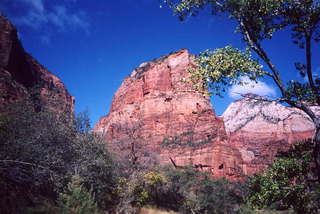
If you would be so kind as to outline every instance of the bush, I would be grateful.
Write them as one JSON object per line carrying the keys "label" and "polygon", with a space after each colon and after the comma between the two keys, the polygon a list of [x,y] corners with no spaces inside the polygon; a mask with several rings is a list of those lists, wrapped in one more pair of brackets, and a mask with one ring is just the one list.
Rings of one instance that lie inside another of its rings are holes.
{"label": "bush", "polygon": [[185,169],[167,170],[166,169],[165,173],[171,185],[170,189],[175,192],[184,198],[179,205],[179,210],[184,213],[197,213],[201,214],[210,213],[236,213],[240,203],[242,203],[240,195],[236,194],[235,185],[231,182],[224,179],[212,179],[208,173],[200,172],[190,167]]}
{"label": "bush", "polygon": [[313,179],[314,167],[312,155],[312,145],[310,141],[306,141],[297,144],[289,151],[281,154],[273,164],[263,173],[252,178],[250,182],[250,186],[251,192],[248,198],[248,202],[255,208],[261,208],[288,209],[292,208],[297,213],[318,213],[320,201],[320,196],[319,185],[316,180]]}
{"label": "bush", "polygon": [[35,112],[29,101],[24,101],[7,106],[6,110],[0,114],[0,209],[3,214],[9,213],[11,214],[20,213],[24,208],[36,205],[43,197],[54,201],[67,185],[76,169],[82,178],[84,187],[92,189],[97,199],[99,208],[107,209],[112,205],[113,197],[112,191],[117,181],[117,177],[111,155],[107,152],[105,144],[100,138],[81,126],[81,130],[78,130],[76,124],[84,120],[82,119],[76,123],[75,118],[63,113],[54,112],[44,108],[40,112]]}
{"label": "bush", "polygon": [[83,187],[82,182],[80,176],[76,174],[76,175],[72,176],[71,182],[68,185],[68,187],[65,193],[60,194],[60,200],[61,214],[97,214],[98,208],[97,209],[97,204],[95,201],[92,190],[88,191]]}
{"label": "bush", "polygon": [[172,169],[168,167],[157,170],[134,172],[129,179],[123,179],[121,184],[118,190],[120,194],[121,198],[119,206],[122,214],[129,210],[133,210],[132,213],[137,212],[137,208],[148,206],[160,208],[188,214],[189,213],[205,214],[206,213],[237,213],[239,208],[239,204],[243,202],[238,194],[235,193],[234,184],[228,181],[221,179],[217,180],[213,179],[207,174],[196,170],[190,167],[183,169]]}

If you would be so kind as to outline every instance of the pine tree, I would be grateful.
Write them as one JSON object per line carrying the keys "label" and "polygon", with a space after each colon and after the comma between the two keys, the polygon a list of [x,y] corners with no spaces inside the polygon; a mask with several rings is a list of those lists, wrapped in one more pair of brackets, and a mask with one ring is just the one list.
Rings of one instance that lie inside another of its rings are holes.
{"label": "pine tree", "polygon": [[94,196],[91,189],[88,191],[87,189],[83,187],[82,183],[81,178],[78,174],[75,174],[72,178],[65,193],[61,194],[60,197],[60,201],[61,213],[64,214],[96,214],[98,210],[97,205],[95,201]]}

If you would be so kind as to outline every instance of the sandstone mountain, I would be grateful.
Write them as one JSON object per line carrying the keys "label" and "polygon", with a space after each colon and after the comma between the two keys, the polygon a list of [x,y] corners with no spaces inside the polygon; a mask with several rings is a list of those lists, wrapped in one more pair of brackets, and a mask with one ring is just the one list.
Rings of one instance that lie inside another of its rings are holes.
{"label": "sandstone mountain", "polygon": [[0,15],[0,108],[13,101],[29,97],[33,100],[35,109],[40,108],[43,106],[47,106],[55,110],[65,112],[73,112],[74,99],[68,92],[61,80],[50,72],[35,59],[25,51],[18,37],[17,31],[15,28],[4,16]]}
{"label": "sandstone mountain", "polygon": [[156,160],[163,164],[172,164],[179,166],[190,164],[197,168],[211,172],[214,177],[220,177],[224,176],[230,179],[237,179],[243,175],[251,175],[262,170],[273,161],[277,152],[288,149],[295,141],[311,137],[313,133],[313,126],[309,119],[300,111],[268,101],[263,101],[254,95],[248,95],[244,98],[231,104],[221,117],[217,116],[208,99],[196,90],[192,85],[181,80],[189,77],[188,67],[193,66],[194,56],[189,54],[187,50],[181,50],[156,60],[142,64],[131,73],[123,82],[114,97],[110,111],[107,116],[101,118],[93,130],[101,134],[110,144],[111,149],[120,154],[125,154],[124,158],[141,161],[145,164],[152,164],[149,160]]}
{"label": "sandstone mountain", "polygon": [[[244,173],[250,175],[260,171],[273,161],[278,151],[284,151],[290,148],[293,143],[312,137],[314,130],[314,126],[310,118],[304,113],[296,108],[286,107],[274,101],[270,101],[257,95],[247,94],[241,99],[231,103],[223,114],[222,117],[224,121],[229,142],[232,147],[238,148],[242,156]],[[317,112],[320,112],[318,108]]]}
{"label": "sandstone mountain", "polygon": [[[102,134],[106,140],[114,145],[113,149],[123,153],[134,144],[135,153],[144,150],[150,151],[154,155],[159,157],[161,163],[169,163],[171,159],[178,165],[184,165],[188,163],[208,165],[211,164],[212,148],[214,144],[227,136],[224,127],[222,119],[216,116],[214,111],[208,99],[194,89],[191,84],[181,82],[181,78],[187,78],[189,74],[185,69],[192,65],[193,56],[189,54],[187,50],[182,50],[156,60],[142,64],[132,72],[130,76],[126,78],[119,89],[115,94],[109,114],[107,116],[100,119],[99,123],[95,126],[94,131]],[[128,158],[137,158],[131,157],[128,153]]]}

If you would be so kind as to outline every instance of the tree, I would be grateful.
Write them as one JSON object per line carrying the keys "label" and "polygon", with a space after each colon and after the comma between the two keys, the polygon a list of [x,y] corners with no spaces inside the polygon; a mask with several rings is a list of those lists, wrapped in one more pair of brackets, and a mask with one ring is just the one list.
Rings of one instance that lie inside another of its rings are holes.
{"label": "tree", "polygon": [[[241,51],[230,46],[218,49],[214,51],[208,50],[200,54],[195,61],[196,69],[190,69],[192,76],[192,81],[200,88],[208,88],[215,94],[219,95],[224,92],[226,87],[235,84],[246,84],[241,77],[248,76],[252,81],[262,76],[270,77],[278,88],[281,94],[276,100],[281,103],[285,103],[301,110],[307,114],[313,122],[315,127],[315,133],[313,139],[314,148],[313,154],[317,169],[318,182],[320,179],[320,118],[314,110],[313,105],[320,106],[320,80],[314,73],[312,53],[312,48],[320,39],[320,4],[318,0],[164,0],[173,10],[176,15],[182,20],[189,16],[195,16],[204,8],[210,7],[213,15],[216,15],[221,13],[226,14],[237,23],[237,30],[240,34],[243,41],[247,44],[247,48],[245,52]],[[307,78],[306,82],[303,81],[291,80],[286,85],[283,79],[284,71],[280,71],[271,59],[263,45],[263,41],[274,39],[273,34],[283,30],[287,30],[291,32],[291,39],[293,43],[298,45],[301,50],[304,51],[305,58],[304,62],[298,62],[294,63],[296,69],[302,77]],[[252,50],[261,61],[266,65],[264,70],[260,63],[249,54]]]}
{"label": "tree", "polygon": [[125,123],[112,124],[111,129],[115,136],[113,136],[114,141],[108,143],[108,149],[114,153],[118,163],[118,167],[124,176],[128,176],[132,173],[137,170],[143,170],[155,167],[158,163],[158,157],[152,152],[148,148],[147,142],[145,137],[143,134],[143,122],[140,115],[139,115],[137,120],[132,120]]}
{"label": "tree", "polygon": [[81,178],[78,174],[76,174],[72,176],[71,181],[68,185],[68,187],[65,193],[60,194],[60,199],[61,213],[64,214],[97,214],[98,209],[92,190],[88,191],[87,189],[83,187],[82,183]]}
{"label": "tree", "polygon": [[216,214],[225,213],[240,213],[239,206],[243,201],[241,196],[236,192],[235,183],[222,179],[213,179],[209,173],[205,172],[200,172],[191,166],[180,169],[176,169],[164,168],[164,174],[168,183],[167,191],[169,190],[164,198],[175,199],[173,204],[177,207],[174,207],[182,213],[198,214],[202,214],[212,213]]}
{"label": "tree", "polygon": [[[113,205],[113,188],[116,182],[117,176],[113,161],[110,154],[106,149],[106,145],[101,138],[90,132],[85,127],[76,124],[89,124],[87,117],[83,114],[79,117],[71,117],[62,113],[52,111],[43,107],[41,111],[35,112],[31,101],[27,99],[14,103],[8,105],[0,114],[0,207],[1,213],[10,214],[21,213],[25,207],[32,207],[39,203],[44,199],[55,201],[70,180],[76,169],[82,179],[84,187],[88,189],[92,188],[98,203],[99,208],[106,209]],[[75,121],[74,118],[80,118]]]}
{"label": "tree", "polygon": [[278,209],[280,208],[284,209],[293,208],[296,213],[318,213],[320,198],[319,184],[313,184],[307,181],[313,179],[312,174],[313,167],[312,160],[312,148],[310,142],[306,141],[295,144],[289,151],[279,155],[275,162],[265,171],[262,174],[254,176],[249,182],[250,190],[248,201],[253,207],[258,208],[273,207]]}

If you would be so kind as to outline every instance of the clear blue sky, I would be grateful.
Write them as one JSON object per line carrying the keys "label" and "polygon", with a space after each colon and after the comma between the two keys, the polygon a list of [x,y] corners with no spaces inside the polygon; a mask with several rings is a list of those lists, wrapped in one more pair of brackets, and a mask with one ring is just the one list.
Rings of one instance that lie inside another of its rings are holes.
{"label": "clear blue sky", "polygon": [[[184,48],[195,54],[208,48],[212,49],[229,45],[240,48],[244,47],[239,34],[234,33],[235,25],[224,17],[213,17],[208,13],[204,12],[197,17],[189,19],[185,22],[180,22],[167,7],[160,7],[161,0],[49,0],[0,0],[0,11],[6,14],[13,23],[17,26],[20,37],[26,50],[52,72],[62,79],[70,93],[76,98],[76,112],[88,109],[93,125],[97,122],[100,117],[108,113],[113,96],[123,80],[131,71],[141,63],[160,57],[174,51]],[[265,45],[272,58],[281,70],[285,70],[285,77],[297,79],[298,75],[293,70],[292,62],[304,57],[303,53],[293,46],[288,38],[288,32],[277,35],[277,42],[267,43]],[[213,97],[212,102],[217,114],[222,114],[226,107],[234,98],[226,94],[224,99]],[[276,91],[270,81],[264,79],[256,89],[271,95],[276,95]]]}

